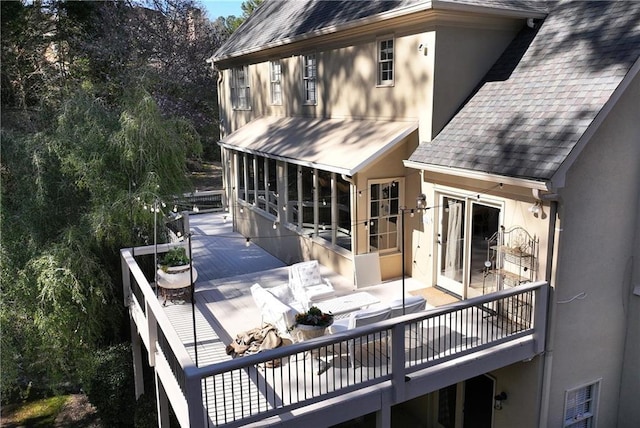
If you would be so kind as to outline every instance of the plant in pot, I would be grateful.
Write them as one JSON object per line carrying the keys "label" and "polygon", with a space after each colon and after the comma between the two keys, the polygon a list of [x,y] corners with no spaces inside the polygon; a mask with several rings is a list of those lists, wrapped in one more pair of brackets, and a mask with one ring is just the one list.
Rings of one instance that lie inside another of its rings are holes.
{"label": "plant in pot", "polygon": [[187,256],[185,247],[179,246],[170,249],[164,256],[160,264],[160,268],[165,272],[169,273],[180,272],[184,271],[188,269],[190,264],[190,258]]}
{"label": "plant in pot", "polygon": [[306,340],[324,335],[326,328],[332,325],[334,318],[331,313],[325,313],[315,306],[311,306],[306,312],[298,313],[295,318],[295,325],[293,326],[297,333],[300,340]]}

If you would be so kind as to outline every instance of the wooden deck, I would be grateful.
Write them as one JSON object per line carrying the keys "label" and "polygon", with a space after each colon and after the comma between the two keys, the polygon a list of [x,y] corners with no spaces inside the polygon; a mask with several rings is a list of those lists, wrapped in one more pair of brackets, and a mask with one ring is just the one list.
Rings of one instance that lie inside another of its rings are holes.
{"label": "wooden deck", "polygon": [[[198,366],[231,359],[226,355],[225,348],[238,334],[261,325],[261,315],[251,296],[250,287],[256,282],[267,288],[288,283],[288,266],[253,243],[246,247],[246,238],[232,230],[232,223],[228,214],[220,213],[208,213],[190,216],[190,227],[193,234],[192,245],[194,264],[199,272],[195,291],[196,335],[198,346]],[[186,301],[177,300],[165,304],[165,311],[195,362],[194,335],[192,305]],[[387,302],[402,297],[402,280],[394,280],[375,286],[366,287],[366,291],[372,294],[381,302]],[[336,290],[336,296],[344,296],[357,291],[353,281],[337,274],[321,265],[322,276],[330,280]],[[423,288],[423,284],[411,278],[405,278],[406,292]]]}
{"label": "wooden deck", "polygon": [[[466,378],[534,356],[543,349],[547,284],[541,283],[458,302],[435,308],[427,302],[427,312],[392,319],[370,326],[299,343],[289,343],[272,351],[233,359],[226,353],[226,347],[238,334],[261,325],[261,317],[250,293],[250,286],[256,282],[267,288],[288,283],[288,267],[255,245],[245,246],[246,239],[231,230],[231,220],[222,213],[210,213],[190,217],[194,265],[198,270],[194,302],[172,301],[162,305],[128,249],[122,249],[124,286],[132,320],[151,355],[156,354],[156,371],[162,380],[182,426],[200,425],[203,405],[212,426],[248,426],[268,420],[296,427],[300,415],[308,411],[324,424],[332,425],[376,410],[383,394],[388,405],[422,395]],[[402,280],[366,287],[382,304],[402,297]],[[354,282],[321,266],[322,275],[330,279],[339,297],[356,292]],[[346,399],[359,401],[346,414],[336,415],[331,403]],[[424,285],[408,277],[404,282],[405,292],[424,293]],[[509,316],[518,313],[526,323],[514,322]],[[354,348],[357,363],[351,364],[348,355]],[[467,362],[460,365],[442,364],[454,359]],[[150,247],[137,250],[140,255],[154,250]],[[161,316],[148,316],[151,311]],[[413,382],[405,383],[409,375]]]}

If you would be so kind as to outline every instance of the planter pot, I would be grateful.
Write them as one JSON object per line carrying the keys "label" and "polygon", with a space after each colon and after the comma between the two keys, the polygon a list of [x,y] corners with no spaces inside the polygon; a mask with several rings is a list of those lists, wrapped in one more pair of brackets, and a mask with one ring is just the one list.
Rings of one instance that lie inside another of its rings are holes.
{"label": "planter pot", "polygon": [[164,266],[160,265],[159,268],[164,272],[168,274],[170,274],[181,273],[189,270],[191,266],[191,264],[185,264],[187,265],[173,266]]}
{"label": "planter pot", "polygon": [[299,324],[295,327],[296,335],[299,341],[308,340],[319,337],[323,336],[325,334],[326,330],[330,325],[324,326],[316,326]]}

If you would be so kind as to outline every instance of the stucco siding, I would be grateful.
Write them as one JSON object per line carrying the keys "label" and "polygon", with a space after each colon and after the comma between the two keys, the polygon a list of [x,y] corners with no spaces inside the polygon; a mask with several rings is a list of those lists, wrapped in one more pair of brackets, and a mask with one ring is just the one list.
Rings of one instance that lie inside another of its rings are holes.
{"label": "stucco siding", "polygon": [[[560,191],[562,201],[559,212],[562,224],[559,246],[557,278],[555,285],[555,331],[551,332],[553,343],[553,364],[548,426],[558,426],[563,420],[564,391],[602,378],[599,400],[598,426],[616,426],[620,410],[620,420],[633,420],[625,415],[633,413],[637,422],[638,409],[625,400],[619,410],[625,338],[627,322],[637,316],[638,298],[630,295],[632,265],[636,242],[638,196],[640,192],[640,127],[637,117],[637,101],[640,94],[640,80],[638,76],[616,105],[569,171],[566,188]],[[637,396],[639,392],[637,383],[627,382],[623,396]],[[629,370],[638,368],[638,355],[630,354]],[[637,332],[637,325],[629,327]]]}
{"label": "stucco siding", "polygon": [[429,141],[438,134],[449,121],[500,56],[518,32],[518,27],[498,29],[438,26],[435,33],[435,53],[433,105],[432,135],[425,135],[421,141]]}

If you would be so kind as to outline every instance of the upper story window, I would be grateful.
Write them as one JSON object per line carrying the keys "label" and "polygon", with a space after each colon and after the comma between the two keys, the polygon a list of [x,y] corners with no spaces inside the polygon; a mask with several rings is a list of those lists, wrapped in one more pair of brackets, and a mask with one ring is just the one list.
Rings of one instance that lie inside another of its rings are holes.
{"label": "upper story window", "polygon": [[308,54],[302,56],[303,64],[303,91],[304,103],[315,105],[317,102],[317,90],[316,81],[317,73],[316,54]]}
{"label": "upper story window", "polygon": [[270,62],[270,79],[271,99],[271,103],[275,105],[282,105],[282,96],[281,75],[282,77],[281,62],[278,60]]}
{"label": "upper story window", "polygon": [[237,67],[232,69],[231,86],[231,91],[232,105],[234,109],[250,109],[250,89],[248,67],[246,64],[245,66]]}
{"label": "upper story window", "polygon": [[378,79],[377,84],[383,86],[393,85],[394,81],[394,39],[391,37],[386,37],[378,39],[377,43],[378,59],[377,57],[378,65]]}

